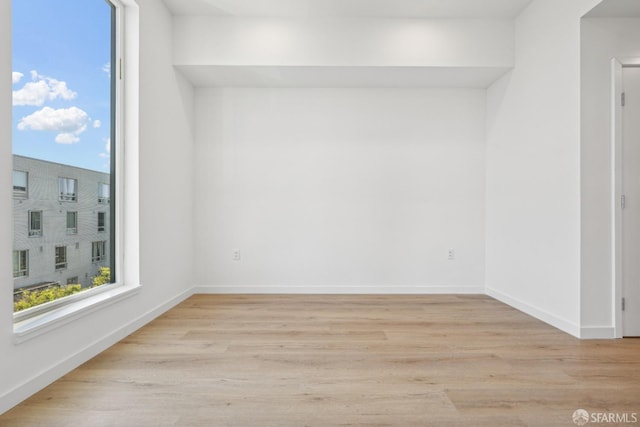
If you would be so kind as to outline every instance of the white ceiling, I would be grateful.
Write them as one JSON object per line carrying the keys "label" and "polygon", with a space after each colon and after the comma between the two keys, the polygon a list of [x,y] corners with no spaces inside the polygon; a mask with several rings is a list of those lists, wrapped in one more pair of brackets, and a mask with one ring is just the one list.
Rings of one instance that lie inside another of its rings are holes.
{"label": "white ceiling", "polygon": [[585,17],[592,18],[608,18],[613,17],[617,18],[626,17],[631,18],[640,17],[640,0],[605,0],[589,12]]}
{"label": "white ceiling", "polygon": [[163,0],[174,15],[211,15],[247,17],[252,16],[277,17],[361,17],[384,18],[507,18],[516,17],[532,0]]}

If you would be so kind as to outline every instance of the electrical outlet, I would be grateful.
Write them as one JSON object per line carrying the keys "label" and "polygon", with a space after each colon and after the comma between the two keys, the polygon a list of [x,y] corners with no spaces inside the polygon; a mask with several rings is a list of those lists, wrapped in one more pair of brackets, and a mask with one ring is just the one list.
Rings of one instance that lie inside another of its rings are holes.
{"label": "electrical outlet", "polygon": [[236,261],[240,261],[241,259],[241,254],[239,249],[237,249],[233,251],[233,260]]}
{"label": "electrical outlet", "polygon": [[448,252],[448,260],[454,260],[455,258],[455,250],[453,249],[449,249]]}

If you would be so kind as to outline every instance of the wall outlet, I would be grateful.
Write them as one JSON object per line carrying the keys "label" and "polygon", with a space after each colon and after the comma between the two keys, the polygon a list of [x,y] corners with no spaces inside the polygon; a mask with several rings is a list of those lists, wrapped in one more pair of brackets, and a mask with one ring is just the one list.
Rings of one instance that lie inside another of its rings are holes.
{"label": "wall outlet", "polygon": [[448,252],[448,260],[454,260],[455,258],[455,250],[453,249],[449,249]]}
{"label": "wall outlet", "polygon": [[240,261],[241,259],[241,254],[239,249],[237,249],[233,251],[232,258],[235,261]]}

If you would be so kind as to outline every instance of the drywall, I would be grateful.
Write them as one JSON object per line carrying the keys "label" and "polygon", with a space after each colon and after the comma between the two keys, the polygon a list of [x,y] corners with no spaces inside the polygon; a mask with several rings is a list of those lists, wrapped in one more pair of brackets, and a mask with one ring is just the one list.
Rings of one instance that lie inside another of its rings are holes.
{"label": "drywall", "polygon": [[174,20],[174,64],[179,65],[280,66],[369,66],[510,67],[513,62],[513,21],[508,19],[431,19],[315,19],[241,18],[206,16],[176,16]]}
{"label": "drywall", "polygon": [[581,20],[581,83],[582,87],[581,112],[581,136],[582,248],[582,296],[582,328],[599,330],[606,336],[613,337],[612,268],[612,146],[610,133],[611,129],[611,58],[640,57],[640,18],[591,18]]}
{"label": "drywall", "polygon": [[[485,94],[483,90],[371,89],[226,89],[198,89],[196,96],[196,241],[196,282],[202,292],[482,292],[484,276],[484,122]],[[449,248],[455,249],[455,260],[447,260]],[[240,261],[231,259],[235,249],[240,250]]]}
{"label": "drywall", "polygon": [[487,192],[486,285],[488,293],[570,333],[580,336],[580,253],[581,249],[580,234],[580,18],[599,1],[570,0],[559,2],[552,0],[535,0],[516,20],[516,54],[514,70],[491,87],[488,92],[487,155]]}
{"label": "drywall", "polygon": [[[0,413],[114,343],[191,293],[193,257],[192,222],[189,216],[193,203],[193,149],[189,115],[192,111],[193,89],[173,70],[171,56],[171,17],[161,2],[154,0],[139,0],[139,68],[144,78],[139,80],[139,126],[130,122],[127,142],[139,145],[139,162],[134,152],[126,158],[128,173],[139,170],[139,190],[127,186],[127,197],[131,209],[139,210],[140,263],[139,274],[143,286],[138,295],[87,315],[79,321],[61,326],[53,331],[19,344],[13,343],[12,306],[9,292],[0,292],[0,379]],[[0,5],[0,138],[9,142],[11,127],[11,87],[7,87],[10,71],[10,2],[2,1]],[[0,273],[4,289],[10,289],[12,281],[10,264],[11,228],[10,204],[0,202]],[[0,149],[0,197],[10,201],[11,144],[1,144]],[[136,90],[135,76],[128,76],[128,90]],[[136,245],[127,245],[127,252],[136,251]],[[128,26],[129,31],[135,30],[136,26]],[[158,95],[165,101],[158,104]]]}

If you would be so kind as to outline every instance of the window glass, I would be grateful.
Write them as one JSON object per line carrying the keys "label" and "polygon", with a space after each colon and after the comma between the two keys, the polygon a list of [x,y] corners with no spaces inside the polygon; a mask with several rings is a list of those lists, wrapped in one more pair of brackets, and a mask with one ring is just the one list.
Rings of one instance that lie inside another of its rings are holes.
{"label": "window glass", "polygon": [[28,276],[28,250],[21,250],[19,251],[13,251],[13,274],[14,278],[17,277],[23,277]]}
{"label": "window glass", "polygon": [[28,231],[30,237],[38,236],[42,236],[42,211],[29,211],[28,216],[29,214],[29,233]]}
{"label": "window glass", "polygon": [[103,183],[99,183],[98,192],[98,202],[107,204],[110,200],[110,185],[108,184]]}
{"label": "window glass", "polygon": [[98,215],[98,229],[97,227],[98,232],[105,232],[106,230],[106,222],[105,217],[106,219],[106,213],[104,212],[99,212]]}
{"label": "window glass", "polygon": [[[115,158],[117,103],[117,78],[116,7],[111,0],[66,0],[58,3],[48,0],[12,0],[12,89],[13,207],[13,236],[14,296],[66,287],[71,285],[81,291],[93,288],[98,277],[101,285],[115,282],[115,209],[116,205]],[[31,308],[30,302],[14,300],[14,311]],[[70,277],[75,283],[67,283]]]}
{"label": "window glass", "polygon": [[13,170],[13,188],[14,196],[26,196],[28,187],[28,176],[27,172]]}
{"label": "window glass", "polygon": [[66,246],[59,246],[55,247],[55,268],[56,270],[65,269],[67,268],[67,250]]}
{"label": "window glass", "polygon": [[66,226],[68,235],[69,234],[76,234],[78,230],[77,227],[77,212],[69,211],[67,213],[67,224]]}

